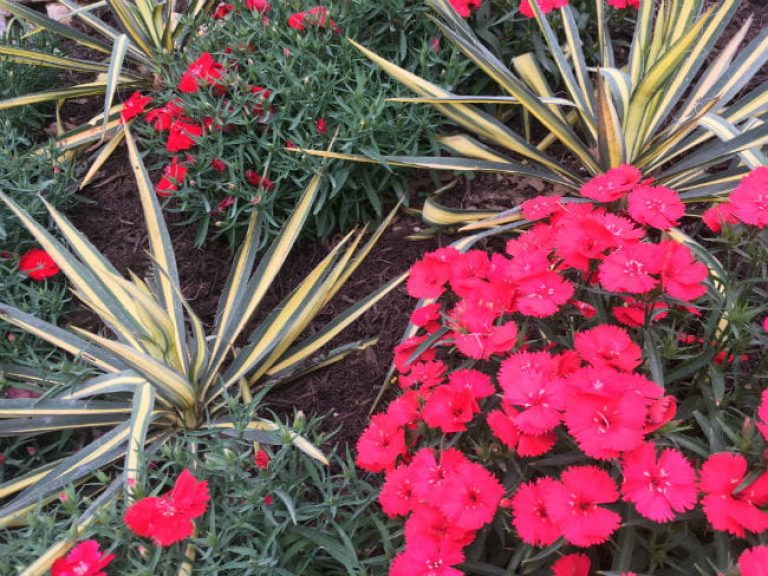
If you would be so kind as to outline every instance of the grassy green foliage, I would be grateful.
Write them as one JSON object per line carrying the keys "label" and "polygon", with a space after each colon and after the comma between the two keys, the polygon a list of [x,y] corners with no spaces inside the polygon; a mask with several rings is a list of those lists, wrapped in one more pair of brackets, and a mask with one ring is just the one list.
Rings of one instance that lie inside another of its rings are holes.
{"label": "grassy green foliage", "polygon": [[[187,177],[168,208],[184,212],[198,227],[198,243],[210,235],[226,234],[233,246],[241,236],[255,202],[265,214],[266,238],[274,235],[289,215],[296,198],[318,164],[286,149],[287,144],[299,147],[326,147],[338,130],[334,150],[350,152],[362,149],[374,157],[392,149],[410,155],[423,148],[438,152],[430,137],[440,118],[430,109],[388,105],[386,98],[406,95],[404,89],[377,69],[346,41],[346,35],[383,52],[405,67],[445,85],[456,86],[466,70],[455,49],[445,46],[436,51],[430,46],[438,31],[426,17],[426,6],[405,0],[330,2],[329,14],[338,27],[311,27],[298,32],[287,25],[290,14],[313,6],[306,2],[274,2],[265,23],[260,13],[244,9],[238,1],[236,10],[221,20],[211,20],[204,35],[191,42],[183,59],[177,59],[166,88],[155,96],[154,107],[178,97],[186,115],[198,123],[210,116],[225,129],[206,132],[194,150]],[[409,173],[337,163],[327,171],[331,186],[319,199],[307,226],[307,232],[323,239],[340,230],[347,230],[360,222],[382,217],[387,205],[409,197]],[[227,87],[227,94],[218,96],[209,88],[190,95],[179,92],[176,84],[189,63],[206,51],[224,65],[221,83]],[[144,140],[154,153],[165,154],[165,136],[147,128]],[[244,174],[249,169],[272,180],[275,187],[265,190],[249,184]],[[269,89],[272,95],[263,101],[248,90],[248,85]],[[226,161],[227,169],[221,173],[210,166],[214,158]],[[263,116],[251,110],[259,102],[267,113]],[[320,133],[315,122],[325,120],[327,133]],[[233,202],[224,209],[216,209],[222,201]]]}
{"label": "grassy green foliage", "polygon": [[[184,467],[193,470],[197,478],[207,481],[211,497],[209,512],[198,524],[198,535],[190,541],[197,556],[193,573],[203,576],[254,574],[269,576],[339,576],[351,574],[384,575],[400,534],[390,521],[382,520],[372,513],[376,505],[375,488],[357,472],[349,455],[342,452],[331,456],[331,466],[327,467],[298,451],[286,447],[270,450],[271,460],[267,469],[259,470],[254,466],[252,445],[243,439],[194,434],[183,437],[165,447],[148,465],[145,476],[146,494],[165,492]],[[175,575],[188,542],[163,549],[133,535],[123,524],[124,505],[113,503],[104,509],[95,524],[81,538],[94,538],[117,555],[108,572],[126,576]],[[29,525],[19,530],[0,532],[0,573],[11,576],[39,556],[69,528],[73,521],[93,500],[78,499],[74,491],[65,490],[63,500],[47,510],[38,510],[29,516]],[[304,424],[300,417],[296,423],[301,433],[320,446],[328,441],[316,433],[317,421]],[[193,456],[190,444],[204,453],[204,458]],[[100,481],[94,480],[91,487],[98,488]]]}

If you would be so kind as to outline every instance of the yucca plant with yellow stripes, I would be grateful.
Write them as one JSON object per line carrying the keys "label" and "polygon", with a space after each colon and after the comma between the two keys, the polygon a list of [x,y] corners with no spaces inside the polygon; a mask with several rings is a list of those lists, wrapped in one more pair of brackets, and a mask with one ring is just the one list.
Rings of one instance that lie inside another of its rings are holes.
{"label": "yucca plant with yellow stripes", "polygon": [[[505,96],[458,96],[397,66],[356,43],[357,48],[390,75],[420,96],[396,101],[432,105],[468,133],[441,137],[442,143],[454,154],[449,157],[370,157],[315,151],[310,154],[431,169],[492,172],[536,178],[576,190],[588,178],[624,163],[633,164],[659,184],[675,188],[687,202],[699,201],[731,191],[750,168],[767,161],[759,149],[768,142],[768,82],[743,94],[743,90],[768,59],[768,29],[763,29],[742,50],[738,50],[751,24],[751,17],[715,52],[715,47],[741,0],[723,0],[706,8],[703,0],[642,0],[626,62],[617,62],[606,21],[604,0],[596,0],[599,61],[587,64],[572,9],[567,5],[560,9],[564,43],[535,2],[530,2],[550,56],[558,72],[559,85],[553,87],[540,58],[534,52],[515,56],[510,69],[487,49],[447,0],[427,0],[436,12],[434,19],[444,35],[498,85]],[[490,226],[522,218],[517,210],[503,216],[447,210],[430,201],[424,207],[424,218],[434,225],[456,224],[475,219],[474,227]],[[519,106],[528,129],[540,125],[548,134],[538,142],[524,136],[532,130],[513,130],[498,117],[479,109],[476,105]],[[727,170],[709,170],[728,161]],[[569,163],[556,155],[568,152]],[[574,161],[584,169],[573,169]],[[549,151],[557,143],[557,152]]]}
{"label": "yucca plant with yellow stripes", "polygon": [[[0,6],[29,29],[28,34],[45,32],[90,51],[94,55],[87,59],[47,53],[17,46],[0,44],[0,58],[27,65],[47,67],[64,72],[94,75],[90,81],[22,95],[0,101],[0,110],[44,102],[54,102],[59,108],[67,99],[94,96],[104,96],[104,112],[81,126],[58,136],[57,148],[62,150],[73,149],[121,135],[119,120],[120,104],[113,106],[115,92],[150,89],[163,81],[165,75],[164,66],[170,56],[181,51],[191,33],[191,28],[197,16],[210,8],[214,0],[191,0],[183,18],[177,11],[179,3],[175,0],[102,0],[83,7],[73,0],[58,0],[54,2],[69,10],[68,16],[79,21],[88,32],[49,17],[17,1],[0,0]],[[96,16],[96,9],[109,8],[109,18]],[[117,22],[118,28],[112,26],[108,21]]]}
{"label": "yucca plant with yellow stripes", "polygon": [[[257,263],[257,253],[262,217],[255,211],[220,300],[212,333],[206,334],[202,323],[181,294],[173,250],[158,202],[129,129],[123,129],[144,210],[152,263],[151,277],[145,281],[133,275],[126,280],[54,206],[46,205],[67,246],[57,240],[4,193],[1,198],[63,270],[80,301],[100,318],[111,336],[76,328],[65,329],[42,321],[11,306],[0,303],[0,318],[49,342],[91,366],[98,374],[71,389],[51,384],[55,380],[37,377],[35,382],[46,390],[41,399],[25,400],[0,399],[0,436],[34,435],[65,430],[104,430],[103,434],[75,452],[1,485],[0,528],[24,522],[25,514],[53,498],[65,485],[79,484],[100,469],[111,469],[114,480],[103,498],[116,498],[122,493],[130,502],[132,486],[141,481],[138,473],[145,458],[183,431],[198,430],[242,435],[259,442],[289,442],[324,463],[324,455],[302,437],[265,418],[253,418],[244,423],[230,415],[233,402],[248,405],[256,388],[290,379],[335,362],[374,343],[375,339],[356,341],[318,355],[319,350],[399,284],[406,275],[395,278],[344,311],[311,336],[301,339],[302,333],[358,267],[384,231],[387,221],[363,244],[364,230],[348,234],[246,339],[245,330],[288,256],[321,188],[321,176],[315,176],[305,190],[285,228]],[[41,575],[72,543],[68,536],[24,573]],[[5,378],[22,380],[35,376],[11,366],[0,366]],[[93,510],[81,518],[74,532],[82,531],[94,517]]]}

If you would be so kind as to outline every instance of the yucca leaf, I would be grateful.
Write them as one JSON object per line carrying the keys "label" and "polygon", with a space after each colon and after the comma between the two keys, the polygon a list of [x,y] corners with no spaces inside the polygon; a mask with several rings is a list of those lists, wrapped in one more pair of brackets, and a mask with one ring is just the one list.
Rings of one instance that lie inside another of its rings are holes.
{"label": "yucca leaf", "polygon": [[[554,93],[549,84],[545,75],[532,52],[528,52],[512,58],[512,65],[517,73],[520,77],[538,97],[540,102],[544,103],[545,101],[558,100],[552,97]],[[559,109],[558,105],[550,105],[549,109],[554,114],[564,123],[567,121],[563,112]],[[570,101],[566,101],[573,106],[578,106]],[[513,99],[519,103],[517,98]]]}
{"label": "yucca leaf", "polygon": [[136,13],[138,17],[136,23],[141,29],[143,33],[154,45],[154,49],[158,51],[162,50],[161,34],[157,29],[153,11],[153,7],[154,2],[151,3],[146,0],[135,0]]}
{"label": "yucca leaf", "polygon": [[613,96],[611,99],[623,124],[623,121],[629,106],[632,89],[631,81],[629,75],[622,71],[615,68],[598,68],[597,72],[607,82]]}
{"label": "yucca leaf", "polygon": [[[574,176],[556,161],[539,151],[497,119],[471,106],[446,104],[435,104],[434,107],[444,115],[463,127],[496,144],[503,146],[552,170],[570,176]],[[507,69],[500,65],[490,53],[484,54],[488,59],[475,63],[489,65],[498,64],[502,68],[497,72],[485,70],[502,84],[506,91],[521,101],[526,108],[536,107],[544,119],[539,118],[547,127],[555,131],[576,148],[581,146],[571,129],[566,125],[545,106],[539,103],[538,96],[533,93]],[[354,41],[349,40],[355,47],[397,81],[424,97],[449,97],[453,94],[388,61]],[[467,48],[467,54],[471,56],[486,49],[479,43]],[[455,35],[451,37],[459,44],[459,37]],[[446,28],[445,32],[450,35],[451,31]],[[577,155],[582,150],[576,150]]]}
{"label": "yucca leaf", "polygon": [[[520,105],[521,101],[517,98],[510,96],[470,96],[453,95],[444,97],[406,97],[386,98],[387,102],[411,103],[434,104],[497,104]],[[543,104],[550,104],[558,106],[574,107],[577,105],[569,100],[557,97],[547,97],[537,96],[538,100]]]}
{"label": "yucca leaf", "polygon": [[421,211],[422,219],[428,224],[441,227],[457,225],[493,217],[499,214],[498,211],[477,210],[450,208],[441,205],[434,198],[427,198],[424,203]]}
{"label": "yucca leaf", "polygon": [[183,312],[183,306],[178,288],[180,284],[176,262],[172,245],[165,221],[153,186],[144,166],[128,126],[124,127],[131,166],[133,170],[142,204],[150,245],[150,253],[155,263],[154,281],[160,289],[161,301],[173,326],[174,341],[172,343],[179,364],[182,368],[182,372],[187,373],[189,368],[188,363],[189,356],[186,352],[186,335]]}
{"label": "yucca leaf", "polygon": [[650,173],[669,161],[669,151],[674,149],[688,136],[698,128],[701,119],[717,106],[717,101],[711,100],[701,106],[692,117],[680,122],[676,122],[654,137],[646,146],[645,152],[635,161],[634,165],[641,169],[644,173]]}
{"label": "yucca leaf", "polygon": [[412,156],[383,156],[378,160],[363,156],[324,151],[303,149],[296,150],[310,155],[320,157],[355,161],[376,164],[382,163],[394,166],[414,167],[441,170],[494,172],[525,176],[540,179],[572,188],[578,188],[578,181],[567,179],[557,174],[514,162],[489,162],[470,158],[448,157]]}
{"label": "yucca leaf", "polygon": [[[103,139],[104,135],[104,131],[102,126],[94,126],[89,124],[78,128],[66,133],[52,141],[52,146],[58,151],[64,151],[83,147]],[[122,126],[119,113],[110,115],[107,127],[107,136],[115,136],[118,132],[122,132]],[[49,145],[35,150],[37,154],[47,153],[50,149]],[[121,103],[118,107],[123,108]],[[101,119],[101,114],[97,117]]]}
{"label": "yucca leaf", "polygon": [[330,301],[346,283],[351,276],[365,260],[379,240],[388,228],[401,206],[399,202],[390,212],[373,233],[364,246],[355,252],[354,257],[344,270],[337,280],[335,285],[326,298],[324,305]]}
{"label": "yucca leaf", "polygon": [[259,212],[252,212],[246,234],[238,251],[226,282],[221,294],[215,318],[215,325],[216,341],[212,353],[214,358],[221,354],[220,350],[228,340],[233,340],[230,334],[234,329],[238,318],[239,308],[242,304],[254,266],[261,236],[262,217]]}
{"label": "yucca leaf", "polygon": [[0,45],[0,54],[3,60],[27,65],[48,67],[63,70],[68,70],[80,72],[87,72],[102,73],[108,69],[105,64],[78,59],[64,57],[6,45]]}
{"label": "yucca leaf", "polygon": [[[83,7],[76,3],[69,0],[58,0],[58,2],[71,10],[70,15],[78,18],[88,26],[107,39],[108,45],[112,45],[120,32],[101,19],[92,14],[91,10],[97,7],[107,5],[106,0]],[[129,43],[127,48],[128,52],[127,57],[154,71],[159,70],[157,62],[148,57],[133,43]]]}
{"label": "yucca leaf", "polygon": [[110,46],[103,42],[97,40],[79,31],[75,27],[68,26],[46,16],[42,13],[17,3],[6,0],[0,0],[0,7],[18,18],[82,45],[87,47],[93,50],[107,54],[111,52]]}
{"label": "yucca leaf", "polygon": [[[740,92],[768,62],[768,28],[763,27],[760,31],[737,56],[728,68],[720,77],[718,81],[712,87],[708,95],[710,97],[720,97],[724,105],[728,104],[734,96]],[[759,93],[762,88],[752,89]]]}
{"label": "yucca leaf", "polygon": [[574,68],[568,63],[560,46],[558,38],[536,2],[532,2],[530,5],[542,33],[568,93],[572,100],[577,103],[579,112],[592,137],[596,139],[596,123],[594,115],[593,90],[586,73],[586,67],[583,60],[583,52],[580,47],[581,42],[572,15],[568,13],[569,7],[561,8],[561,14],[566,35],[566,40],[570,49],[579,48],[578,53],[572,53]]}
{"label": "yucca leaf", "polygon": [[724,142],[713,142],[691,153],[684,159],[661,172],[659,179],[665,182],[670,182],[676,179],[707,167],[718,162],[729,158],[737,153],[750,148],[760,147],[768,143],[768,122],[745,131],[738,136]]}
{"label": "yucca leaf", "polygon": [[41,498],[51,494],[67,484],[89,475],[106,464],[120,458],[125,451],[124,447],[129,435],[129,422],[125,421],[72,455],[65,458],[59,462],[57,466],[36,483],[28,487],[15,498],[0,509],[0,522],[9,516]]}
{"label": "yucca leaf", "polygon": [[47,416],[13,419],[0,421],[0,437],[18,436],[23,435],[29,436],[63,430],[80,429],[91,430],[102,427],[112,427],[127,420],[127,414],[123,413],[118,414],[100,413],[93,411],[97,413],[71,416]]}
{"label": "yucca leaf", "polygon": [[121,29],[128,35],[139,49],[150,58],[153,58],[155,51],[147,35],[147,31],[139,22],[133,5],[122,0],[107,0],[114,14],[117,18],[120,24]]}
{"label": "yucca leaf", "polygon": [[104,112],[103,129],[105,137],[108,121],[108,117],[119,79],[123,72],[123,66],[129,42],[128,37],[124,34],[120,34],[114,41],[108,69],[106,75],[106,85],[104,105]]}
{"label": "yucca leaf", "polygon": [[12,379],[21,380],[28,383],[33,383],[39,386],[43,384],[50,385],[56,385],[68,382],[69,378],[63,374],[52,373],[41,367],[34,367],[5,363],[7,364],[0,364],[0,380],[8,380]]}
{"label": "yucca leaf", "polygon": [[11,495],[22,491],[31,485],[36,484],[54,469],[62,460],[56,460],[37,467],[30,471],[16,476],[11,480],[0,484],[0,499],[4,499]]}
{"label": "yucca leaf", "polygon": [[157,387],[160,393],[177,406],[187,408],[194,406],[195,398],[193,385],[181,374],[166,364],[149,355],[122,343],[102,337],[79,328],[74,328],[78,333],[95,343],[100,347],[109,351]]}
{"label": "yucca leaf", "polygon": [[605,13],[605,5],[604,0],[595,0],[596,10],[596,17],[598,29],[598,43],[600,51],[600,61],[604,67],[615,68],[612,40],[607,26],[608,20]]}
{"label": "yucca leaf", "polygon": [[[685,48],[688,52],[684,59],[674,67],[674,72],[663,91],[663,96],[659,104],[653,112],[648,128],[648,134],[652,135],[667,119],[674,106],[678,105],[685,91],[689,89],[696,75],[705,61],[710,55],[716,41],[719,37],[738,6],[739,0],[724,0],[712,14],[709,18],[703,17],[706,23],[691,43],[690,48]],[[670,52],[678,48],[672,47]]]}
{"label": "yucca leaf", "polygon": [[269,374],[269,379],[264,384],[269,386],[280,385],[296,380],[318,370],[325,368],[338,362],[344,359],[351,354],[359,352],[377,344],[379,339],[377,337],[351,342],[342,345],[322,354],[315,355],[302,365],[293,365],[286,370]]}
{"label": "yucca leaf", "polygon": [[211,385],[225,356],[259,305],[288,256],[309,214],[320,187],[322,180],[321,175],[315,175],[302,194],[291,216],[276,239],[262,258],[251,278],[247,279],[247,285],[240,298],[232,302],[231,311],[228,316],[231,320],[226,326],[220,325],[211,356],[211,360],[205,380],[204,391]]}
{"label": "yucca leaf", "polygon": [[747,33],[753,18],[749,17],[718,54],[712,63],[708,64],[697,84],[685,101],[685,105],[677,114],[677,119],[685,118],[691,115],[697,106],[706,98],[711,98],[715,97],[712,90],[713,86],[722,78],[731,63]]}
{"label": "yucca leaf", "polygon": [[128,448],[126,453],[124,469],[126,497],[127,502],[132,502],[131,484],[136,482],[140,469],[141,459],[149,425],[153,417],[155,393],[155,388],[146,381],[136,387],[133,397],[130,422],[130,435],[128,441]]}
{"label": "yucca leaf", "polygon": [[613,104],[606,82],[599,73],[597,79],[597,114],[598,126],[597,137],[601,163],[606,170],[621,165],[625,160],[626,151],[624,137],[618,112]]}
{"label": "yucca leaf", "polygon": [[[79,184],[80,191],[93,181],[92,180],[122,142],[124,138],[124,132],[120,130],[113,135],[105,145],[101,147],[93,162],[91,163],[87,172]],[[102,131],[109,125],[108,116],[105,116],[105,127]]]}
{"label": "yucca leaf", "polygon": [[[250,344],[241,351],[224,373],[222,388],[226,389],[257,367],[257,371],[248,378],[251,383],[262,374],[270,366],[260,365],[279,345],[285,344],[288,334],[299,325],[299,319],[310,311],[313,304],[322,298],[320,287],[332,271],[332,266],[342,245],[337,245],[305,278],[293,292],[277,306],[251,337]],[[220,388],[216,396],[222,392]]]}
{"label": "yucca leaf", "polygon": [[[722,141],[729,141],[743,133],[735,126],[721,117],[711,114],[707,114],[698,122],[704,127],[710,130],[718,136]],[[768,158],[761,152],[759,147],[754,147],[738,153],[743,162],[750,168],[754,169],[760,166],[768,166]]]}
{"label": "yucca leaf", "polygon": [[0,101],[0,110],[10,109],[15,107],[41,103],[101,94],[105,93],[106,85],[104,82],[99,81],[90,83],[32,93],[25,94]]}
{"label": "yucca leaf", "polygon": [[627,159],[632,162],[640,151],[648,135],[648,120],[654,112],[652,104],[653,98],[657,96],[661,87],[676,70],[678,66],[698,39],[704,27],[710,19],[714,9],[710,9],[705,16],[701,17],[675,44],[665,51],[658,61],[644,74],[641,81],[636,85],[631,97],[624,125],[625,139],[627,150]]}
{"label": "yucca leaf", "polygon": [[50,399],[0,399],[0,419],[37,417],[38,418],[59,416],[100,415],[120,414],[124,415],[130,413],[130,406],[122,402],[90,401]]}
{"label": "yucca leaf", "polygon": [[56,396],[56,400],[78,400],[84,398],[90,398],[107,394],[115,394],[125,392],[133,393],[137,387],[147,381],[132,370],[125,370],[122,372],[117,372],[113,374],[103,374],[90,379],[76,386],[67,392]]}
{"label": "yucca leaf", "polygon": [[346,328],[403,282],[409,274],[405,273],[393,279],[334,317],[333,321],[322,328],[318,333],[288,349],[265,373],[271,376],[283,371],[290,370],[296,365],[306,361]]}
{"label": "yucca leaf", "polygon": [[87,341],[78,337],[70,332],[39,319],[16,308],[0,303],[0,319],[21,328],[27,332],[47,342],[96,367],[109,372],[117,372],[129,368],[126,364],[115,356],[98,348]]}
{"label": "yucca leaf", "polygon": [[638,13],[629,55],[629,73],[632,85],[637,87],[646,69],[646,59],[653,28],[655,2],[641,2]]}

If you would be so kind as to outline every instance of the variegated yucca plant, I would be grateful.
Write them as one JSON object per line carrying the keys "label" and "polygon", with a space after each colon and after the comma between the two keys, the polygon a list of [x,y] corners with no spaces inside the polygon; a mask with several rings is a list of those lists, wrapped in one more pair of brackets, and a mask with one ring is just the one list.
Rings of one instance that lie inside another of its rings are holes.
{"label": "variegated yucca plant", "polygon": [[[559,10],[564,42],[534,1],[530,2],[552,62],[544,63],[536,53],[520,54],[508,68],[485,46],[447,0],[427,0],[437,14],[434,19],[444,35],[493,80],[505,96],[458,96],[397,66],[356,43],[357,48],[390,75],[420,96],[396,100],[432,105],[469,133],[441,137],[441,141],[454,155],[447,157],[366,157],[310,150],[310,154],[431,169],[494,172],[540,179],[577,191],[585,180],[623,163],[632,163],[659,183],[677,189],[685,201],[695,202],[730,192],[750,168],[767,162],[760,148],[768,142],[768,82],[746,92],[742,91],[768,60],[768,28],[764,28],[739,51],[751,24],[751,17],[718,50],[714,49],[741,0],[724,0],[708,4],[700,0],[642,0],[626,62],[617,62],[607,24],[605,0],[596,0],[599,61],[588,65],[572,8],[567,5]],[[434,225],[452,225],[474,221],[467,229],[494,226],[523,218],[517,209],[502,214],[448,210],[429,200],[423,210],[424,219]],[[474,105],[519,106],[521,130],[517,131],[499,119]],[[547,130],[540,142],[524,136],[536,131],[534,122]],[[560,82],[554,86],[545,71],[554,62]],[[568,152],[569,162],[562,162],[563,149]]]}
{"label": "variegated yucca plant", "polygon": [[[30,436],[63,430],[104,431],[75,452],[0,485],[0,528],[22,523],[29,512],[51,500],[64,486],[81,484],[101,469],[114,479],[95,506],[79,519],[73,535],[83,532],[104,500],[123,496],[129,501],[145,461],[184,430],[241,435],[256,442],[288,442],[325,463],[324,455],[300,435],[264,418],[250,417],[245,421],[232,412],[233,403],[252,409],[253,394],[266,385],[279,383],[328,365],[375,343],[375,338],[348,343],[321,355],[318,351],[398,285],[406,275],[395,278],[345,310],[309,337],[300,337],[324,306],[334,297],[377,242],[393,215],[363,244],[364,230],[348,234],[246,338],[244,333],[278,273],[284,265],[319,192],[322,177],[316,175],[305,190],[285,228],[260,259],[256,259],[262,216],[255,211],[222,293],[212,331],[209,335],[182,295],[174,254],[162,212],[128,126],[123,128],[144,211],[152,263],[151,276],[145,281],[132,274],[130,280],[121,275],[71,223],[51,205],[46,206],[67,246],[60,242],[2,192],[0,197],[62,269],[82,304],[97,315],[110,334],[96,334],[77,327],[66,329],[51,325],[6,304],[0,304],[0,318],[49,342],[91,366],[98,374],[77,386],[65,387],[54,378],[36,377],[28,369],[0,365],[5,379],[23,381],[28,378],[44,393],[39,399],[0,399],[0,437]],[[25,575],[41,574],[72,545],[72,533],[26,570]]]}
{"label": "variegated yucca plant", "polygon": [[[45,32],[90,51],[94,55],[87,59],[45,53],[15,46],[0,44],[0,57],[22,64],[50,67],[61,71],[94,75],[90,81],[35,93],[31,93],[0,101],[0,110],[44,102],[54,102],[60,107],[67,99],[94,96],[104,96],[103,113],[81,126],[66,132],[60,127],[56,148],[61,151],[72,150],[111,138],[102,148],[94,163],[95,167],[85,176],[84,185],[121,142],[123,134],[119,126],[121,104],[113,106],[115,92],[151,89],[166,78],[165,65],[173,54],[181,53],[198,15],[209,9],[214,0],[191,0],[183,16],[177,12],[177,0],[104,0],[82,6],[73,0],[58,0],[50,3],[59,4],[70,11],[67,16],[79,21],[88,33],[45,15],[17,1],[0,0],[0,6],[29,29],[31,33]],[[109,9],[109,18],[96,16],[97,9]],[[113,27],[108,21],[117,22],[118,28]]]}

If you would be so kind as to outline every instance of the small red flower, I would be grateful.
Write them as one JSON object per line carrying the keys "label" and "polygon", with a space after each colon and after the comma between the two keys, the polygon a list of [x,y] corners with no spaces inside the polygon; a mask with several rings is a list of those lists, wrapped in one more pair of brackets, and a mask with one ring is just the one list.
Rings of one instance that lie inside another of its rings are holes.
{"label": "small red flower", "polygon": [[20,257],[18,269],[32,280],[39,281],[52,277],[59,273],[60,269],[48,253],[42,249],[36,248],[28,251]]}
{"label": "small red flower", "polygon": [[265,0],[246,0],[245,5],[246,9],[264,14],[270,11],[271,7],[269,3]]}
{"label": "small red flower", "polygon": [[328,10],[324,7],[320,6],[316,6],[305,11],[292,14],[288,19],[288,23],[289,27],[298,31],[304,31],[309,26],[314,26],[319,28],[323,28],[327,26],[335,30],[337,26],[334,20],[328,18]]}
{"label": "small red flower", "polygon": [[274,182],[268,178],[260,175],[260,174],[253,170],[246,170],[244,174],[247,182],[252,185],[257,187],[261,187],[267,190],[272,190],[274,187]]}
{"label": "small red flower", "polygon": [[254,462],[257,468],[261,469],[265,469],[269,466],[270,460],[270,456],[264,449],[260,449],[254,456]]}
{"label": "small red flower", "polygon": [[211,161],[211,167],[215,170],[219,172],[224,172],[227,170],[227,166],[226,162],[221,159],[217,158],[216,158]]}
{"label": "small red flower", "polygon": [[138,536],[150,538],[157,544],[164,547],[188,538],[194,533],[194,519],[202,515],[206,512],[210,498],[206,481],[199,481],[185,468],[179,476],[170,492],[161,497],[146,497],[133,504],[125,513],[125,523]]}
{"label": "small red flower", "polygon": [[174,120],[170,126],[170,132],[167,141],[167,150],[170,152],[175,152],[187,150],[197,145],[196,139],[202,136],[203,130],[201,126],[189,123],[182,120]]}
{"label": "small red flower", "polygon": [[178,187],[184,180],[188,171],[187,167],[180,163],[175,156],[168,165],[164,169],[162,178],[158,183],[155,189],[157,195],[161,197],[170,197],[174,191],[178,190]]}
{"label": "small red flower", "polygon": [[175,120],[180,119],[184,113],[183,109],[179,106],[180,100],[176,99],[169,102],[160,108],[157,108],[146,113],[145,118],[148,122],[152,123],[156,131],[164,131],[169,129]]}
{"label": "small red flower", "polygon": [[224,2],[220,2],[213,13],[213,18],[218,20],[223,19],[231,12],[235,9],[234,5]]}
{"label": "small red flower", "polygon": [[589,571],[591,567],[591,561],[587,555],[579,553],[573,553],[560,557],[552,566],[552,576],[589,576]]}
{"label": "small red flower", "polygon": [[322,135],[326,134],[328,130],[328,127],[327,122],[324,118],[320,117],[315,121],[315,126],[318,133]]}
{"label": "small red flower", "polygon": [[623,9],[632,8],[639,9],[640,5],[640,0],[607,0],[607,3],[614,8],[619,9]]}
{"label": "small red flower", "polygon": [[145,106],[152,101],[152,97],[146,97],[137,91],[132,94],[123,104],[123,108],[121,112],[121,123],[126,123],[133,118],[144,112]]}
{"label": "small red flower", "polygon": [[[556,8],[561,8],[568,5],[568,0],[535,0],[540,9],[543,14],[547,14]],[[529,0],[522,0],[520,6],[520,13],[529,18],[534,18],[534,13]]]}
{"label": "small red flower", "polygon": [[449,0],[451,4],[456,11],[461,17],[466,18],[470,16],[472,11],[479,9],[482,4],[482,0]]}
{"label": "small red flower", "polygon": [[724,223],[730,225],[738,223],[738,219],[733,214],[732,204],[728,203],[721,203],[707,209],[702,215],[702,220],[704,223],[712,232],[717,233],[721,232]]}
{"label": "small red flower", "polygon": [[613,202],[623,197],[635,187],[639,184],[642,178],[642,174],[639,169],[631,165],[623,164],[591,179],[582,186],[580,192],[582,196],[601,202]]}
{"label": "small red flower", "polygon": [[107,554],[100,551],[98,542],[94,540],[85,540],[77,545],[68,553],[66,557],[57,559],[53,564],[51,568],[51,576],[106,576],[106,572],[102,570],[115,558],[115,554]]}

